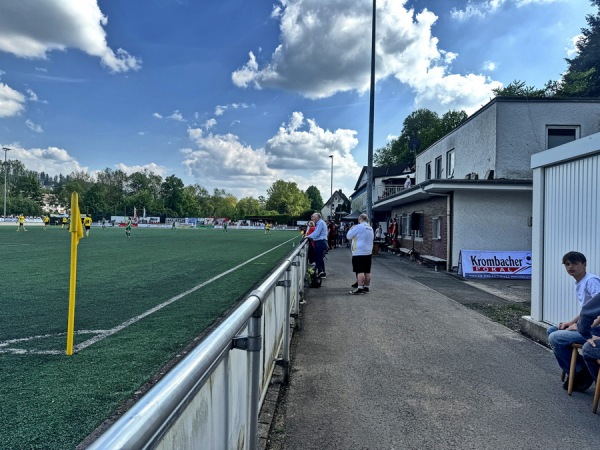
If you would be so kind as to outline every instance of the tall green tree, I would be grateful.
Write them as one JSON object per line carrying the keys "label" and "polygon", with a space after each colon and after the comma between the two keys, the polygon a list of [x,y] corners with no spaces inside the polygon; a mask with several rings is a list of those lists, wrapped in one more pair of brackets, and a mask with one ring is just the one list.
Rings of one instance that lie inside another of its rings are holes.
{"label": "tall green tree", "polygon": [[514,80],[505,87],[493,89],[494,97],[516,97],[539,98],[551,96],[551,93],[545,89],[539,89],[533,86],[528,86],[525,81],[519,80]]}
{"label": "tall green tree", "polygon": [[312,185],[307,188],[305,192],[308,197],[310,201],[310,208],[313,212],[321,210],[324,204],[321,194],[319,190],[316,186]]}
{"label": "tall green tree", "polygon": [[[451,131],[468,117],[465,111],[448,111],[440,118],[437,113],[426,109],[420,109],[411,113],[403,122],[403,127],[400,136],[388,143],[385,147],[377,149],[374,155],[374,164],[377,166],[391,166],[406,163],[414,164],[416,153],[425,149]],[[419,148],[414,151],[411,147],[411,142],[415,137],[419,143]]]}
{"label": "tall green tree", "polygon": [[268,197],[266,204],[266,209],[275,211],[280,214],[286,214],[295,217],[310,208],[310,201],[306,193],[300,190],[295,182],[288,182],[281,180],[276,180],[273,184],[267,191]]}
{"label": "tall green tree", "polygon": [[169,175],[164,181],[161,186],[161,194],[163,198],[165,207],[165,213],[171,217],[183,217],[182,212],[183,193],[184,185],[183,181],[174,175]]}
{"label": "tall green tree", "polygon": [[237,202],[236,209],[236,215],[240,220],[246,216],[261,215],[264,210],[259,201],[252,197],[244,197]]}

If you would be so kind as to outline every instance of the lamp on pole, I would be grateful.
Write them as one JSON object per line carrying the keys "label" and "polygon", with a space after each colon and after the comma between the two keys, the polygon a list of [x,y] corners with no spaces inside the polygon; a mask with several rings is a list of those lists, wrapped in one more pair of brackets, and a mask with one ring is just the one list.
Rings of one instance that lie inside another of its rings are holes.
{"label": "lamp on pole", "polygon": [[331,159],[331,181],[330,194],[330,198],[333,194],[333,163],[334,155],[329,155],[329,156]]}
{"label": "lamp on pole", "polygon": [[6,152],[5,153],[4,170],[4,204],[3,217],[6,217],[7,192],[7,152],[11,150],[11,149],[6,147],[2,147],[2,151]]}

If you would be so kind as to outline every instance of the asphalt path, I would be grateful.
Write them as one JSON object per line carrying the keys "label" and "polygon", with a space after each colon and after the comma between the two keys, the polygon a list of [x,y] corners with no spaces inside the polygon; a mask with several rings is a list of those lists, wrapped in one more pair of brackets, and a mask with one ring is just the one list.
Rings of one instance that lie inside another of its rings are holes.
{"label": "asphalt path", "polygon": [[278,437],[271,448],[300,449],[528,449],[599,449],[600,415],[591,414],[593,389],[569,397],[563,389],[558,368],[551,351],[460,304],[471,299],[498,301],[498,297],[448,275],[390,255],[374,256],[371,293],[360,296],[349,295],[350,285],[354,282],[349,248],[338,248],[329,253],[326,263],[327,278],[319,289],[308,289],[303,310],[303,328],[295,337],[290,383],[278,411]]}

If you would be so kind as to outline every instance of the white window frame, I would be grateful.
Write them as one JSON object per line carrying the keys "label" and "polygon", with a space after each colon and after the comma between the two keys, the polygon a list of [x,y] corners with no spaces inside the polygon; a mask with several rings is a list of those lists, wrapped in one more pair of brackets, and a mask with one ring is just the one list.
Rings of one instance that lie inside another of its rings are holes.
{"label": "white window frame", "polygon": [[439,216],[437,217],[433,217],[432,220],[432,240],[441,240],[442,238],[442,218],[443,217]]}
{"label": "white window frame", "polygon": [[443,168],[442,165],[442,157],[441,155],[435,158],[435,179],[441,179],[442,177]]}
{"label": "white window frame", "polygon": [[446,164],[447,172],[446,174],[447,178],[454,178],[455,160],[455,152],[453,148],[446,153]]}
{"label": "white window frame", "polygon": [[[546,138],[546,149],[552,148],[562,144],[556,145],[552,147],[549,147],[550,141],[549,137],[551,130],[573,130],[575,135],[574,141],[580,138],[580,125],[546,125],[545,140]],[[571,142],[573,141],[567,141],[564,143]]]}
{"label": "white window frame", "polygon": [[427,180],[431,180],[432,175],[431,166],[431,162],[427,162],[425,166],[425,179]]}

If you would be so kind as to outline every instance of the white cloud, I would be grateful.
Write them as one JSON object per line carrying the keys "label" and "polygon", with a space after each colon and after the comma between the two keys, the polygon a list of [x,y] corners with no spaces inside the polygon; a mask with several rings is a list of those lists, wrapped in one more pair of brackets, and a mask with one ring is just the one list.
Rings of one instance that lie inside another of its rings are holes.
{"label": "white cloud", "polygon": [[141,59],[133,56],[120,47],[114,52],[107,44],[105,28],[109,19],[102,14],[96,0],[46,0],[42,2],[35,0],[20,0],[16,2],[0,2],[0,50],[23,58],[48,59],[48,53],[56,50],[65,51],[70,48],[78,49],[88,54],[99,58],[102,64],[112,72],[124,72],[141,69]]}
{"label": "white cloud", "polygon": [[169,119],[181,122],[186,122],[186,121],[183,117],[183,116],[179,110],[175,110],[172,114],[166,117],[168,119]]}
{"label": "white cloud", "polygon": [[521,7],[533,4],[545,4],[565,1],[567,0],[487,0],[479,2],[478,3],[472,0],[469,0],[464,9],[451,8],[451,17],[459,21],[466,21],[472,18],[484,18],[490,14],[493,14],[503,6],[512,4],[517,7]]}
{"label": "white cloud", "polygon": [[0,82],[0,117],[10,117],[18,115],[24,111],[26,98],[23,94]]}
{"label": "white cloud", "polygon": [[267,143],[264,149],[255,149],[241,142],[238,136],[231,134],[217,134],[207,133],[201,128],[188,128],[188,135],[196,145],[196,149],[181,149],[184,159],[183,163],[187,170],[201,184],[208,188],[215,187],[224,188],[243,196],[265,194],[264,189],[278,179],[296,182],[303,191],[311,185],[317,186],[324,194],[329,192],[331,161],[328,156],[334,154],[334,178],[335,186],[353,186],[361,169],[357,164],[351,152],[357,145],[356,131],[339,129],[334,131],[324,130],[312,119],[305,120],[302,113],[294,112],[286,124],[282,124],[277,132]]}
{"label": "white cloud", "polygon": [[[265,88],[282,89],[299,92],[307,98],[316,99],[329,97],[339,92],[356,91],[360,93],[368,92],[370,85],[370,47],[371,13],[370,0],[350,2],[343,0],[280,0],[271,15],[280,22],[280,43],[268,60],[259,61],[253,52],[249,52],[249,61],[232,75],[232,80],[237,87],[261,89]],[[378,4],[376,76],[379,81],[392,77],[412,88],[416,95],[415,107],[427,103],[431,109],[441,112],[449,108],[475,110],[492,97],[492,89],[499,85],[488,78],[477,74],[456,75],[451,73],[449,65],[459,56],[455,53],[438,48],[438,39],[432,36],[432,28],[438,17],[426,9],[417,13],[405,7],[406,1],[382,0]],[[456,90],[457,86],[468,87],[467,93]]]}
{"label": "white cloud", "polygon": [[483,64],[483,70],[486,71],[491,72],[496,70],[497,66],[495,62],[491,61],[485,61]]}
{"label": "white cloud", "polygon": [[215,113],[213,113],[217,116],[220,116],[224,114],[227,110],[232,109],[246,109],[250,106],[244,103],[231,103],[233,104],[225,105],[217,105],[215,109]]}
{"label": "white cloud", "polygon": [[156,112],[152,114],[152,116],[158,119],[163,119],[163,116],[160,114]]}
{"label": "white cloud", "polygon": [[141,165],[135,165],[129,166],[123,163],[115,164],[115,169],[120,170],[129,175],[136,172],[143,172],[147,171],[163,177],[167,174],[168,170],[166,167],[152,163]]}
{"label": "white cloud", "polygon": [[578,53],[577,44],[583,37],[582,33],[572,37],[570,42],[566,49],[567,57],[571,59],[573,59]]}
{"label": "white cloud", "polygon": [[75,172],[88,171],[87,167],[83,166],[65,150],[57,147],[39,148],[34,148],[26,149],[17,144],[10,144],[5,147],[12,148],[8,155],[9,159],[16,159],[22,162],[27,169],[39,172],[44,172],[52,176],[62,174],[68,174]]}
{"label": "white cloud", "polygon": [[215,126],[217,123],[216,119],[212,118],[208,120],[207,120],[204,125],[204,128],[208,130],[209,129]]}
{"label": "white cloud", "polygon": [[41,133],[43,132],[43,128],[39,125],[28,119],[27,119],[25,123],[28,128],[33,131],[37,133]]}

